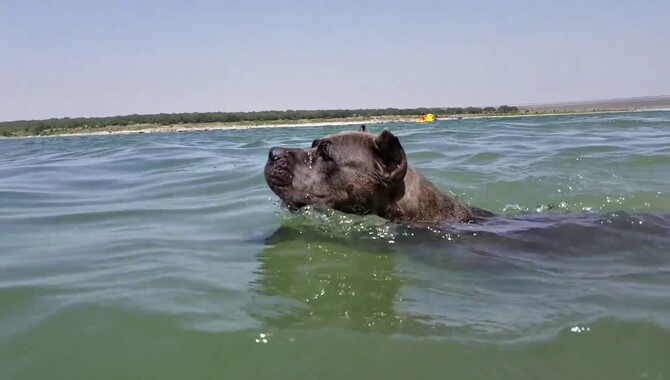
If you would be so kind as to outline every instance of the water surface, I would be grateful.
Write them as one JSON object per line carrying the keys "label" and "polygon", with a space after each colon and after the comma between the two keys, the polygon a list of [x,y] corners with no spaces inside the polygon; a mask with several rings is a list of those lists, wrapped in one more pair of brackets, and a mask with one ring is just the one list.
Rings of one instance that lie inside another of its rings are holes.
{"label": "water surface", "polygon": [[[112,379],[331,378],[440,379],[444,378],[659,379],[670,375],[670,112],[635,113],[444,121],[429,124],[388,124],[406,148],[410,163],[450,195],[503,216],[481,226],[446,225],[441,230],[394,225],[374,217],[353,217],[328,210],[309,209],[295,216],[285,212],[264,182],[262,169],[271,145],[309,145],[314,138],[353,127],[316,127],[0,140],[0,379]],[[383,126],[369,125],[377,133]]]}

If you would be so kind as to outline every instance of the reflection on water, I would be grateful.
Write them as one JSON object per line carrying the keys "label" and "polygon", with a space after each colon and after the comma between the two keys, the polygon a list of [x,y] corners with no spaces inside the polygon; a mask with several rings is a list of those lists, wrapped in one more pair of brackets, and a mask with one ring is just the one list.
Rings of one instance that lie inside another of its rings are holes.
{"label": "reflection on water", "polygon": [[[628,282],[628,292],[641,292],[654,299],[655,320],[662,325],[670,325],[670,301],[652,296],[663,293],[667,285],[665,279],[670,272],[670,255],[660,247],[670,245],[670,214],[599,214],[587,213],[533,214],[494,218],[483,224],[454,224],[441,227],[405,226],[348,215],[333,211],[308,208],[297,215],[292,215],[266,239],[266,246],[258,256],[260,263],[255,289],[263,300],[255,315],[268,325],[277,328],[331,328],[416,335],[435,334],[464,338],[463,331],[472,337],[493,334],[501,339],[517,339],[521,331],[548,331],[541,326],[548,321],[588,321],[599,315],[610,315],[612,309],[617,308],[619,317],[634,316],[638,313],[625,307],[632,302],[631,295],[618,295],[617,287]],[[526,281],[532,281],[533,287],[524,287]]]}
{"label": "reflection on water", "polygon": [[382,246],[367,250],[328,239],[312,239],[290,227],[281,227],[267,240],[270,245],[259,254],[261,277],[258,284],[258,292],[282,303],[291,300],[291,305],[285,309],[266,310],[265,321],[271,326],[281,328],[302,326],[342,328],[364,331],[394,332],[402,321],[396,314],[394,306],[399,297],[400,281],[396,274],[393,251]]}

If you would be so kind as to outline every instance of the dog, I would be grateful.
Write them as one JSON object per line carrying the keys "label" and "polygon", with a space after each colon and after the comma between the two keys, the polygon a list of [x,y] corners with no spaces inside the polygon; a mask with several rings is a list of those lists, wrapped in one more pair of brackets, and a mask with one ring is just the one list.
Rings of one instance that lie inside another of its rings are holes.
{"label": "dog", "polygon": [[360,215],[377,215],[390,221],[405,222],[416,224],[440,224],[446,222],[476,223],[495,215],[491,212],[465,204],[444,194],[430,181],[408,166],[405,152],[398,138],[386,128],[377,136],[361,127],[359,131],[346,131],[316,139],[308,149],[274,147],[270,149],[264,173],[267,184],[289,210],[294,211],[309,205],[323,205],[342,212]]}

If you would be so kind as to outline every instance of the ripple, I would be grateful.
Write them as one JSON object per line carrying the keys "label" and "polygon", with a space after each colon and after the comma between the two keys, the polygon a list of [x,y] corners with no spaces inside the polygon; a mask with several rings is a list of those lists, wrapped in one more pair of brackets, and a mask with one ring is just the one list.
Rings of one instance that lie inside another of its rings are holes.
{"label": "ripple", "polygon": [[89,318],[85,308],[108,308],[113,315],[126,311],[175,321],[174,331],[237,332],[260,326],[278,331],[340,331],[373,332],[393,336],[443,338],[483,342],[575,339],[571,327],[624,329],[606,318],[650,321],[665,333],[670,320],[667,277],[670,272],[670,197],[668,112],[441,121],[428,125],[397,123],[369,127],[373,132],[389,126],[400,137],[411,164],[446,192],[461,200],[505,215],[486,224],[420,228],[389,223],[379,218],[354,216],[316,207],[292,215],[278,206],[261,173],[270,145],[308,146],[314,138],[341,130],[352,130],[352,126],[246,130],[64,138],[0,140],[0,303],[9,306],[0,313],[0,329],[7,336],[38,331],[41,323],[62,325],[63,331],[78,331],[77,323],[66,322],[66,316]]}

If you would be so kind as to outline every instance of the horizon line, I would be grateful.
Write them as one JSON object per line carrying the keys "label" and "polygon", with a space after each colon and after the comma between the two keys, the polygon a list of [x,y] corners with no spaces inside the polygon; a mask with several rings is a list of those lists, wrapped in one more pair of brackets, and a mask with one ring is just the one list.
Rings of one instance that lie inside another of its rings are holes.
{"label": "horizon line", "polygon": [[[174,112],[142,113],[123,114],[99,116],[74,116],[52,117],[41,119],[26,119],[0,120],[0,123],[44,121],[54,119],[83,119],[124,117],[136,115],[138,116],[168,114],[188,114],[211,113],[258,113],[262,112],[315,111],[348,110],[346,111],[361,110],[390,109],[406,110],[409,109],[429,109],[433,108],[437,109],[454,108],[484,108],[492,106],[422,106],[418,107],[381,107],[359,108],[334,108],[312,109],[297,109],[275,110],[271,109],[251,111],[208,111]],[[583,104],[600,103],[606,103],[626,101],[657,100],[670,99],[670,94],[666,95],[656,95],[594,99],[549,102],[527,103],[504,103],[498,106],[505,105],[509,106],[522,107],[555,106],[559,105],[570,106]]]}

